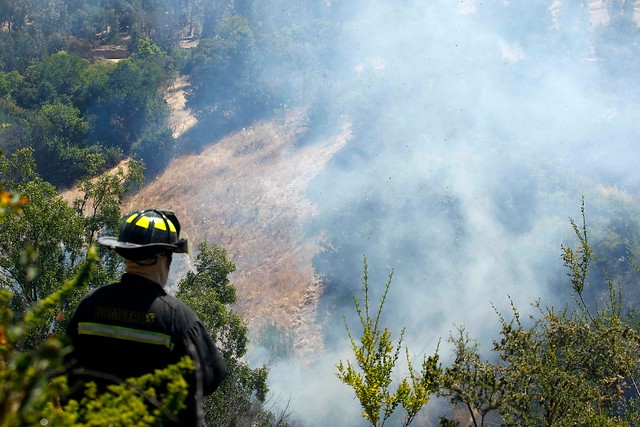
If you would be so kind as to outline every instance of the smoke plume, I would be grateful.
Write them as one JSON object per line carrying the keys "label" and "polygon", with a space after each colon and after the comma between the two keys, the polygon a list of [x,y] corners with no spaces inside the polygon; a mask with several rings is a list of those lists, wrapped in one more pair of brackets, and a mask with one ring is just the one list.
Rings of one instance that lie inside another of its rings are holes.
{"label": "smoke plume", "polygon": [[354,137],[309,187],[308,196],[320,209],[307,232],[326,235],[326,249],[313,260],[326,285],[318,319],[326,329],[326,353],[313,360],[273,366],[269,381],[273,392],[291,400],[304,426],[361,426],[358,404],[350,390],[336,379],[334,363],[350,356],[343,323],[344,316],[356,335],[358,327],[350,297],[359,295],[363,256],[367,256],[374,303],[391,271],[395,272],[384,320],[398,334],[403,325],[407,327],[406,344],[414,354],[433,353],[440,338],[442,354],[448,354],[446,339],[456,325],[465,325],[470,334],[480,339],[486,352],[497,335],[498,319],[493,307],[508,316],[511,299],[525,314],[533,301],[566,301],[568,290],[560,257],[560,243],[574,244],[568,217],[580,220],[581,197],[585,197],[588,216],[608,216],[607,207],[615,199],[635,200],[639,183],[637,142],[638,138],[637,29],[630,1],[602,5],[558,0],[515,2],[376,0],[344,3],[329,1],[313,6],[320,17],[331,21],[330,30],[322,33],[310,14],[286,14],[287,5],[279,5],[262,23],[292,24],[315,31],[306,37],[331,37],[331,46],[298,67],[284,69],[264,58],[264,82],[287,92],[281,98],[307,99],[314,110],[314,131],[322,135],[346,121],[353,125]]}

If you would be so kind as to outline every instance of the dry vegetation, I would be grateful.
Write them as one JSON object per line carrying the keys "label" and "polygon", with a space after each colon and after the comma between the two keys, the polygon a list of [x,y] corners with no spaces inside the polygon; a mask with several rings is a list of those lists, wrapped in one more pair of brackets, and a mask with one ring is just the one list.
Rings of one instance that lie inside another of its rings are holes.
{"label": "dry vegetation", "polygon": [[345,128],[332,138],[296,148],[296,139],[306,128],[306,116],[299,111],[290,114],[281,122],[262,122],[217,141],[201,153],[175,159],[162,175],[127,200],[123,210],[127,211],[143,207],[159,207],[175,210],[194,244],[204,240],[224,246],[238,268],[232,279],[238,290],[237,309],[248,322],[253,333],[267,320],[276,320],[280,325],[292,327],[296,337],[295,347],[298,354],[319,350],[320,330],[314,319],[321,287],[313,271],[312,258],[318,250],[319,236],[307,237],[303,236],[303,225],[314,213],[314,207],[305,195],[308,183],[346,142],[350,136],[349,128]]}

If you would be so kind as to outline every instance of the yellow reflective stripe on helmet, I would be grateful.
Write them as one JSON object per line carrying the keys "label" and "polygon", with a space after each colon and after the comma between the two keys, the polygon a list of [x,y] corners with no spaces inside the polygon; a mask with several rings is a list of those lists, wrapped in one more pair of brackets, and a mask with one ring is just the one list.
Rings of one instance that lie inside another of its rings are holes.
{"label": "yellow reflective stripe on helmet", "polygon": [[80,335],[90,335],[138,342],[150,344],[161,345],[171,349],[172,345],[170,335],[157,332],[136,329],[89,322],[80,322],[78,325],[78,331]]}
{"label": "yellow reflective stripe on helmet", "polygon": [[[154,220],[154,227],[161,230],[165,231],[167,230],[165,222],[163,219],[158,218]],[[170,232],[176,232],[176,229],[173,223],[169,220],[165,221],[168,223]]]}
{"label": "yellow reflective stripe on helmet", "polygon": [[132,214],[130,217],[129,216],[126,220],[127,223],[131,223],[138,215],[138,213],[134,213],[136,214]]}
{"label": "yellow reflective stripe on helmet", "polygon": [[137,221],[135,221],[135,225],[145,228],[149,228],[150,221],[149,217],[138,215],[140,214],[136,213],[127,218],[126,222],[128,223],[132,223],[138,217]]}
{"label": "yellow reflective stripe on helmet", "polygon": [[148,228],[152,223],[155,228],[165,231],[167,230],[167,222],[168,224],[170,232],[178,232],[175,226],[171,220],[164,218],[151,218],[145,215],[140,215],[139,213],[135,213],[128,217],[126,220],[127,223],[134,223],[134,225],[139,226],[144,228]]}
{"label": "yellow reflective stripe on helmet", "polygon": [[138,220],[135,223],[136,226],[139,226],[144,228],[148,228],[150,224],[150,218],[146,216],[140,216]]}

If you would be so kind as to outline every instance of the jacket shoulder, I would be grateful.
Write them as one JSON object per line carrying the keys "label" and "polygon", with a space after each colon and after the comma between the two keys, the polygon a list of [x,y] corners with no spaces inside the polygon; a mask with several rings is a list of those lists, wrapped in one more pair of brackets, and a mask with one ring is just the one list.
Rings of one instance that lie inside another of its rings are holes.
{"label": "jacket shoulder", "polygon": [[183,301],[176,297],[168,294],[158,297],[158,301],[162,304],[167,308],[174,312],[181,321],[185,326],[190,325],[199,320],[198,318],[191,308],[184,303]]}

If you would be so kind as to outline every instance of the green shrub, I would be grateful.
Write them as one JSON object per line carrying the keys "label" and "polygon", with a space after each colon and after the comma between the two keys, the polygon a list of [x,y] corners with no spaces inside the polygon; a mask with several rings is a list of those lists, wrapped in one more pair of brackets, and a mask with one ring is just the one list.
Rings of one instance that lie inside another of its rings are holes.
{"label": "green shrub", "polygon": [[269,363],[278,360],[288,358],[293,356],[293,351],[294,337],[291,329],[284,326],[279,326],[276,321],[269,321],[260,328],[256,343],[267,350],[269,358]]}

